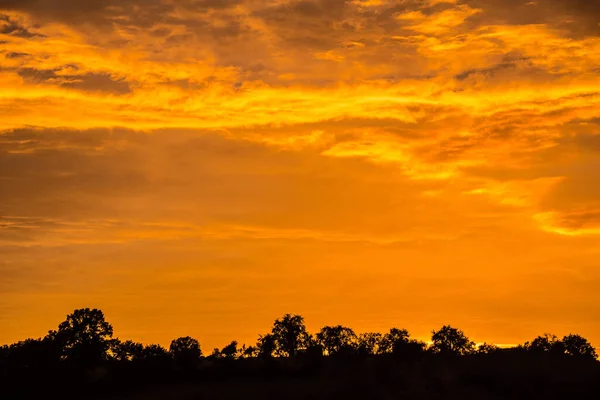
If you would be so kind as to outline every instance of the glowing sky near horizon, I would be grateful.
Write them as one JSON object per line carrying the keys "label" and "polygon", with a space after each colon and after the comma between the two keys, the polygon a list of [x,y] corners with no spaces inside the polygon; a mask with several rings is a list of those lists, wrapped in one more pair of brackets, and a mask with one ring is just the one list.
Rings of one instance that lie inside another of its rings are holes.
{"label": "glowing sky near horizon", "polygon": [[581,334],[600,345],[600,7],[596,0],[559,0],[0,0],[0,344],[43,335],[77,307],[101,307],[119,337],[166,344],[178,335],[198,337],[205,351],[235,339],[250,344],[283,313],[302,313],[312,332],[326,324],[345,324],[359,332],[406,328],[416,337],[427,338],[432,329],[451,322],[477,341],[521,343],[545,332]]}

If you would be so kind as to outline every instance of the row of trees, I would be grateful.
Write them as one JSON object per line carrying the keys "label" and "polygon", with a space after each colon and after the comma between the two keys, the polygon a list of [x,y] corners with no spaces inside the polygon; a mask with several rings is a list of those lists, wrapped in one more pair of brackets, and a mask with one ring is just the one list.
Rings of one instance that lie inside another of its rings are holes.
{"label": "row of trees", "polygon": [[[239,346],[235,340],[221,349],[216,349],[205,358],[210,360],[252,358],[294,357],[307,354],[317,356],[360,356],[392,354],[407,361],[413,361],[427,353],[433,353],[457,356],[473,354],[487,354],[501,351],[498,347],[485,343],[478,346],[460,330],[449,326],[444,326],[432,333],[430,344],[411,338],[405,329],[392,328],[386,333],[365,333],[357,334],[350,328],[339,325],[324,327],[314,335],[308,333],[302,316],[287,314],[275,321],[269,333],[260,335],[256,344],[251,346]],[[59,362],[84,367],[93,367],[109,361],[162,365],[172,361],[178,368],[194,368],[204,356],[199,341],[189,336],[173,340],[168,349],[156,344],[145,345],[129,341],[123,341],[113,337],[113,327],[106,321],[102,310],[85,308],[73,311],[55,330],[50,331],[45,338],[31,339],[0,348],[0,362],[8,369],[19,369],[35,367],[47,367]],[[553,335],[545,334],[512,350],[534,354],[545,353],[561,356],[596,359],[597,355],[593,346],[582,336],[571,334],[560,339]]]}

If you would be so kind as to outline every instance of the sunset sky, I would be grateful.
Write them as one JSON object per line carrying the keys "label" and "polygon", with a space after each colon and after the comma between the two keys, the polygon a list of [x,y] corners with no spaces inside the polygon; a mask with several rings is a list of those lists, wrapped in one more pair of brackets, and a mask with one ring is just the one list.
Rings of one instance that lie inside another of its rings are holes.
{"label": "sunset sky", "polygon": [[404,328],[423,340],[444,323],[455,325],[477,342],[521,343],[543,333],[579,333],[600,347],[600,4],[591,0],[0,0],[0,344],[44,335],[76,307],[102,308],[119,338],[166,345],[175,337],[189,335],[199,339],[205,352],[234,340],[251,344],[284,312],[303,314],[310,332],[328,324],[344,324],[359,332]]}

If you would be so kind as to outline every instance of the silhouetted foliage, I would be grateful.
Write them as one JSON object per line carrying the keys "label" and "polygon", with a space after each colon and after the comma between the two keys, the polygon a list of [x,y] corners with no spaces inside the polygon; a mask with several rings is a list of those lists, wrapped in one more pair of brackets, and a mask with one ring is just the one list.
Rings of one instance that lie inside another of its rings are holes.
{"label": "silhouetted foliage", "polygon": [[257,344],[258,356],[264,358],[269,358],[273,357],[275,351],[277,346],[275,336],[271,334],[266,334],[264,335],[260,335]]}
{"label": "silhouetted foliage", "polygon": [[243,358],[253,358],[258,356],[259,352],[259,351],[258,347],[254,346],[246,346],[245,344],[239,349],[240,357]]}
{"label": "silhouetted foliage", "polygon": [[144,347],[141,353],[140,360],[143,363],[150,366],[163,366],[170,362],[171,358],[171,354],[163,347],[157,344],[151,344]]}
{"label": "silhouetted foliage", "polygon": [[56,332],[51,331],[48,336],[50,341],[56,341],[59,345],[62,353],[61,355],[63,359],[83,366],[93,366],[101,363],[108,359],[108,351],[112,342],[113,328],[105,319],[103,312],[97,309],[84,308],[76,310],[71,314],[67,316],[66,320],[60,324]]}
{"label": "silhouetted foliage", "polygon": [[498,346],[491,344],[487,343],[483,343],[478,346],[477,345],[476,353],[479,354],[492,354],[498,351],[500,351],[499,350]]}
{"label": "silhouetted foliage", "polygon": [[565,353],[571,356],[586,358],[591,359],[596,359],[597,355],[594,347],[590,344],[588,340],[583,337],[579,335],[573,334],[569,334],[562,339],[563,346]]}
{"label": "silhouetted foliage", "polygon": [[53,340],[45,338],[43,339],[29,339],[7,346],[8,352],[6,356],[6,362],[9,369],[33,369],[49,367],[58,363],[61,357],[61,350]]}
{"label": "silhouetted foliage", "polygon": [[324,326],[319,333],[317,333],[316,338],[318,342],[323,348],[326,355],[334,355],[342,353],[350,353],[357,348],[357,336],[351,328],[344,327],[340,325],[335,326]]}
{"label": "silhouetted foliage", "polygon": [[274,323],[271,333],[273,337],[275,345],[275,351],[277,355],[290,357],[296,355],[299,350],[306,348],[308,337],[303,317],[299,315],[286,314],[281,319],[277,319]]}
{"label": "silhouetted foliage", "polygon": [[372,355],[379,354],[381,350],[381,344],[383,337],[381,333],[370,332],[368,333],[363,333],[359,334],[358,338],[357,353],[363,355]]}
{"label": "silhouetted foliage", "polygon": [[525,342],[524,348],[529,352],[535,354],[550,353],[555,355],[559,355],[565,353],[565,349],[562,342],[558,338],[558,337],[552,334],[545,333],[544,335],[540,335],[530,342]]}
{"label": "silhouetted foliage", "polygon": [[222,356],[221,352],[219,348],[213,348],[213,350],[211,354],[208,358],[212,360],[216,360],[221,358]]}
{"label": "silhouetted foliage", "polygon": [[393,352],[394,343],[401,341],[407,341],[410,335],[406,329],[391,328],[389,332],[383,335],[380,345],[379,352],[382,354],[389,353]]}
{"label": "silhouetted foliage", "polygon": [[308,337],[305,352],[306,356],[311,359],[318,359],[324,355],[324,350],[323,346],[318,339],[314,336],[309,334]]}
{"label": "silhouetted foliage", "polygon": [[202,354],[199,341],[189,336],[185,337],[181,337],[173,340],[170,345],[169,352],[172,356],[176,365],[182,368],[194,368],[198,363]]}
{"label": "silhouetted foliage", "polygon": [[237,349],[238,342],[236,341],[232,341],[232,342],[223,348],[220,352],[223,358],[230,359],[234,359],[237,357],[238,351],[238,347]]}
{"label": "silhouetted foliage", "polygon": [[432,341],[431,349],[435,352],[439,353],[455,355],[464,355],[473,353],[475,349],[475,343],[466,336],[463,331],[452,327],[448,325],[441,327],[438,331],[433,331],[431,339]]}
{"label": "silhouetted foliage", "polygon": [[134,342],[130,340],[123,342],[116,340],[111,344],[111,351],[113,354],[113,358],[118,361],[130,361],[141,360],[144,348],[143,344]]}
{"label": "silhouetted foliage", "polygon": [[421,359],[425,353],[427,347],[426,343],[418,340],[408,339],[409,340],[403,339],[394,342],[393,347],[393,354],[395,358],[402,361],[411,362],[415,362]]}
{"label": "silhouetted foliage", "polygon": [[447,325],[433,332],[431,346],[411,338],[407,330],[393,328],[384,335],[374,332],[357,335],[351,328],[338,325],[324,327],[314,336],[307,332],[302,317],[288,314],[276,320],[270,333],[259,336],[256,346],[239,346],[235,340],[203,360],[200,343],[189,336],[172,340],[169,351],[157,344],[146,345],[112,338],[112,328],[99,310],[81,309],[68,316],[58,329],[39,339],[29,339],[0,348],[0,398],[98,398],[117,399],[121,397],[92,397],[105,391],[114,395],[149,388],[182,388],[182,392],[149,394],[131,398],[193,398],[316,398],[374,399],[393,398],[451,398],[500,399],[504,398],[595,399],[600,389],[600,364],[596,360],[596,351],[586,338],[571,333],[561,340],[550,334],[541,335],[517,348],[505,349],[486,343],[477,346],[460,330]]}

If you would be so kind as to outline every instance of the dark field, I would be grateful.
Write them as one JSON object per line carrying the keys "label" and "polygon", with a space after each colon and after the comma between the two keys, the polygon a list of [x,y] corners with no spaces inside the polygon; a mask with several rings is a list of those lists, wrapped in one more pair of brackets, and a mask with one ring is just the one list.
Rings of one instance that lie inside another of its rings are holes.
{"label": "dark field", "polygon": [[343,358],[333,357],[304,358],[279,360],[238,360],[215,362],[205,361],[196,371],[183,371],[170,368],[151,369],[112,365],[84,374],[80,371],[57,371],[8,383],[9,388],[1,398],[82,398],[116,400],[161,399],[444,399],[597,399],[600,392],[600,363],[592,360],[577,360],[545,354],[534,356],[507,350],[497,354],[448,357],[431,354],[418,361],[409,363],[395,359],[393,355]]}

